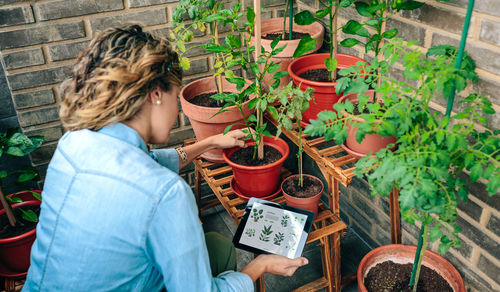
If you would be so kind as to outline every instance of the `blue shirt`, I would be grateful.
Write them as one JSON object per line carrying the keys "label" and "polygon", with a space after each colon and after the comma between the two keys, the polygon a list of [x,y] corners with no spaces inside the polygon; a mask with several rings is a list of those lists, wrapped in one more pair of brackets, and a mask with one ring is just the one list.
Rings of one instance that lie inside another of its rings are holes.
{"label": "blue shirt", "polygon": [[60,140],[47,172],[43,193],[40,218],[31,254],[31,264],[23,291],[158,291],[165,287],[169,291],[254,291],[253,284],[248,275],[237,272],[224,273],[216,277],[212,277],[203,231],[198,219],[198,211],[193,193],[188,185],[178,174],[178,154],[172,149],[148,151],[145,143],[137,132],[124,124],[118,123],[97,131],[83,130],[66,133]]}

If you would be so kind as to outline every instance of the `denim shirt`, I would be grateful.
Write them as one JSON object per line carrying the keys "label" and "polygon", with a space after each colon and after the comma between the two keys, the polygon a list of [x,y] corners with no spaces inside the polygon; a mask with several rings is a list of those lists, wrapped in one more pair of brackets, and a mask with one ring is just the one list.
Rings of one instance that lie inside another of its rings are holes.
{"label": "denim shirt", "polygon": [[66,133],[60,140],[47,172],[43,194],[40,218],[31,254],[31,264],[23,291],[158,291],[165,287],[169,291],[254,291],[253,284],[248,275],[237,272],[228,272],[212,278],[203,230],[198,219],[198,212],[194,196],[190,188],[178,174],[179,157],[174,149],[148,151],[145,143],[137,132],[124,124],[119,123],[105,127],[99,131],[81,130]]}

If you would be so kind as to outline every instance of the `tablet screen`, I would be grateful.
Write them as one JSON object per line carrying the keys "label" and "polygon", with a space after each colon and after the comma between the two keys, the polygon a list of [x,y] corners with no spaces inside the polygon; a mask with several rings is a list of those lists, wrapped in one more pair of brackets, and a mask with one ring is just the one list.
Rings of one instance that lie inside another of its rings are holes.
{"label": "tablet screen", "polygon": [[302,253],[314,216],[312,212],[283,205],[255,198],[251,198],[248,204],[233,241],[236,247],[251,251],[255,253],[269,253],[282,255],[291,258],[299,257]]}

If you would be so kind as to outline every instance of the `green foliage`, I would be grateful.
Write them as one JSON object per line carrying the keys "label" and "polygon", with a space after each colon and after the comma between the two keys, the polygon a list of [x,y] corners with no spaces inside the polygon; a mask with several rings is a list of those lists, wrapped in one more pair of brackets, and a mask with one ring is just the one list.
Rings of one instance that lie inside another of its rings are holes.
{"label": "green foliage", "polygon": [[[350,20],[342,27],[342,31],[345,33],[365,38],[365,42],[355,38],[348,38],[343,40],[339,45],[346,47],[351,47],[361,42],[365,47],[365,52],[367,53],[372,50],[374,51],[377,57],[380,52],[380,46],[384,39],[386,40],[394,38],[398,34],[398,30],[396,28],[383,32],[382,29],[383,23],[393,15],[401,10],[412,10],[420,8],[425,3],[417,1],[409,0],[404,1],[400,0],[372,0],[370,1],[356,1],[354,4],[357,11],[364,19],[361,23],[355,20]],[[369,27],[375,33],[370,33]]]}
{"label": "green foliage", "polygon": [[[246,15],[238,11],[241,6],[237,5],[233,9],[229,9],[223,22],[231,25],[231,31],[226,35],[223,45],[212,42],[202,45],[206,50],[218,54],[221,60],[220,71],[215,74],[224,74],[227,81],[236,85],[238,93],[223,93],[215,94],[212,98],[225,101],[224,105],[217,114],[227,111],[227,107],[235,105],[243,115],[243,105],[249,100],[248,109],[255,109],[255,113],[244,119],[246,139],[253,139],[256,151],[263,136],[272,136],[266,129],[267,124],[263,120],[262,113],[267,110],[277,118],[277,111],[271,104],[276,100],[278,93],[277,89],[280,83],[280,78],[289,73],[280,70],[280,64],[272,61],[271,58],[283,51],[286,46],[278,46],[279,36],[271,44],[271,52],[266,52],[262,46],[257,54],[255,48],[251,40],[254,30],[255,11],[247,6],[245,27],[241,28],[238,24],[238,20]],[[245,71],[253,73],[255,80],[251,81],[235,75],[232,70],[240,67]],[[264,75],[271,76],[270,83],[264,84]]]}
{"label": "green foliage", "polygon": [[[382,50],[384,59],[380,61],[375,60],[370,64],[360,64],[340,71],[339,85],[344,93],[353,92],[358,93],[359,103],[336,104],[334,108],[337,112],[329,111],[320,113],[317,120],[311,122],[304,132],[315,136],[324,135],[327,140],[334,138],[338,144],[344,142],[347,129],[344,122],[347,118],[343,112],[352,113],[355,108],[364,113],[359,115],[365,122],[348,121],[359,128],[359,141],[367,134],[376,133],[383,136],[397,136],[397,149],[393,152],[383,149],[376,153],[376,157],[365,156],[356,163],[356,174],[366,176],[373,195],[387,196],[395,185],[400,191],[399,200],[403,219],[413,224],[417,221],[430,226],[430,240],[440,240],[439,251],[443,252],[460,243],[456,235],[460,231],[455,222],[458,214],[456,209],[458,200],[466,201],[469,192],[468,181],[460,175],[467,170],[471,183],[482,179],[486,184],[489,195],[495,195],[500,187],[500,139],[497,131],[488,130],[485,116],[496,113],[487,97],[473,93],[459,101],[460,106],[455,108],[456,114],[450,117],[432,109],[431,102],[442,97],[447,92],[449,83],[465,84],[456,87],[463,89],[469,81],[477,80],[473,61],[465,55],[461,69],[455,69],[456,49],[446,46],[432,48],[426,56],[401,40],[395,39],[385,44]],[[376,90],[380,103],[371,103],[359,84],[375,85],[380,78],[381,84]],[[390,77],[389,68],[397,62],[403,64],[405,80],[397,80]],[[477,125],[483,125],[485,129],[480,129]]]}
{"label": "green foliage", "polygon": [[[2,163],[0,163],[0,188],[6,187],[5,182],[8,178],[12,176],[15,184],[18,188],[22,188],[24,183],[31,181],[38,177],[38,172],[32,167],[24,167],[20,169],[9,171],[2,169],[4,166],[5,160],[7,156],[22,157],[29,154],[40,146],[43,142],[44,138],[41,136],[36,136],[28,137],[22,133],[19,129],[9,129],[5,131],[0,131],[0,158]],[[22,213],[22,217],[26,220],[34,222],[37,222],[38,219],[35,213],[31,210],[27,211],[20,209]],[[19,198],[15,198],[5,197],[8,203],[17,203],[21,201]],[[32,192],[36,198],[42,199],[39,194]]]}

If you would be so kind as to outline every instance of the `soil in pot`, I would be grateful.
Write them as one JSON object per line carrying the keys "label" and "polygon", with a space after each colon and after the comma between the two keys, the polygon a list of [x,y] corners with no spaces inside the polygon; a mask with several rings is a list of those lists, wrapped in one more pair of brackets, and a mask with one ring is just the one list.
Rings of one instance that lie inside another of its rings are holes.
{"label": "soil in pot", "polygon": [[[412,268],[412,264],[398,264],[391,261],[387,261],[377,264],[375,267],[371,268],[364,280],[364,284],[369,292],[397,292],[401,291],[410,292],[413,290],[407,285],[409,284]],[[431,269],[422,265],[417,288],[417,292],[445,292],[447,291],[454,292],[445,279],[442,278],[438,273]]]}
{"label": "soil in pot", "polygon": [[[191,103],[199,106],[217,108],[217,107],[221,107],[226,103],[223,101],[219,101],[219,104],[217,100],[211,98],[212,95],[217,94],[217,92],[211,92],[209,93],[204,93],[196,96],[190,100],[188,101]],[[224,92],[225,94],[229,94],[233,92]]]}
{"label": "soil in pot", "polygon": [[301,188],[299,185],[299,176],[293,178],[286,181],[283,185],[283,191],[295,197],[302,198],[306,198],[311,197],[316,195],[322,191],[322,186],[319,181],[312,178],[308,176],[303,176],[303,185]]}
{"label": "soil in pot", "polygon": [[[335,82],[331,80],[329,80],[329,73],[330,73],[327,69],[321,68],[323,69],[315,69],[309,70],[299,75],[300,77],[311,81],[324,82]],[[336,72],[338,75],[338,68]]]}
{"label": "soil in pot", "polygon": [[254,150],[254,146],[249,146],[245,148],[242,148],[234,152],[229,159],[233,162],[240,165],[249,166],[260,166],[270,164],[274,162],[279,160],[283,155],[276,149],[268,145],[264,145],[264,159],[261,160],[253,158]]}
{"label": "soil in pot", "polygon": [[[28,221],[22,218],[22,212],[18,209],[13,209],[16,219],[20,222],[13,228],[9,223],[7,215],[5,213],[0,216],[0,239],[11,238],[28,232],[36,227],[37,222]],[[38,216],[40,212],[40,205],[34,206],[26,206],[22,209],[26,211],[30,210],[34,211]]]}
{"label": "soil in pot", "polygon": [[[269,33],[262,36],[263,39],[272,40],[277,39],[275,38],[280,37],[281,39],[282,33],[283,32],[277,32],[275,33]],[[308,33],[304,33],[293,31],[292,34],[292,40],[300,39],[304,36],[309,35]],[[285,33],[284,41],[289,40],[289,33],[287,30]]]}

